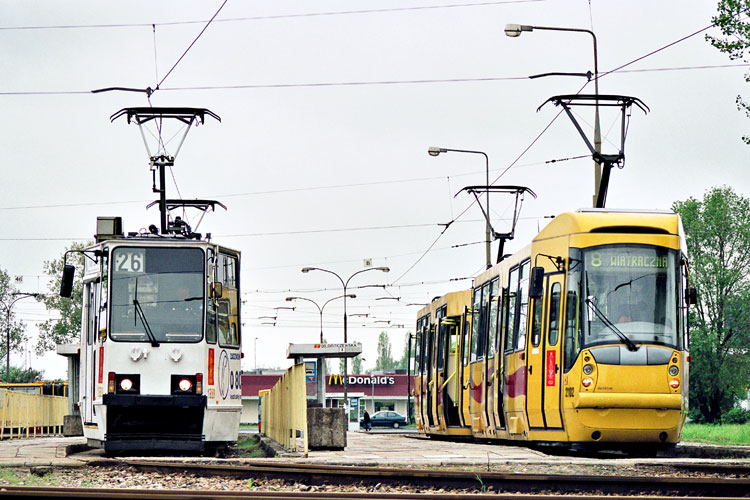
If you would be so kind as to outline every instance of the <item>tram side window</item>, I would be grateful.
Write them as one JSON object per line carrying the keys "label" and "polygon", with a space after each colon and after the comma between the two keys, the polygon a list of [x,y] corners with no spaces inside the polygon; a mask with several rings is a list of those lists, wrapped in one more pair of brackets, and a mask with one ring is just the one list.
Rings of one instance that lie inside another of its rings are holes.
{"label": "tram side window", "polygon": [[506,340],[507,333],[508,317],[508,309],[509,293],[507,288],[502,288],[501,297],[498,305],[499,309],[499,318],[498,337],[496,342],[497,346],[497,351],[500,352],[503,350]]}
{"label": "tram side window", "polygon": [[517,351],[523,350],[525,347],[528,310],[528,279],[530,263],[528,260],[521,267],[519,275],[519,299],[517,305],[516,329],[514,335],[516,340],[515,345]]}
{"label": "tram side window", "polygon": [[463,366],[467,366],[469,361],[469,348],[470,346],[468,337],[470,333],[470,327],[468,319],[464,319],[464,326],[462,332],[462,360]]}
{"label": "tram side window", "polygon": [[496,345],[496,341],[499,318],[498,320],[499,302],[500,298],[498,294],[498,279],[494,279],[490,284],[489,295],[489,323],[487,349],[487,357],[490,358],[494,357]]}
{"label": "tram side window", "polygon": [[217,269],[218,279],[224,286],[236,289],[238,284],[237,265],[237,258],[226,254],[221,253],[219,257]]}
{"label": "tram side window", "polygon": [[236,328],[231,320],[229,301],[221,300],[217,302],[217,326],[220,346],[235,347],[239,346],[239,342],[237,336]]}
{"label": "tram side window", "polygon": [[216,306],[217,310],[217,317],[218,339],[221,346],[239,347],[240,343],[240,337],[239,333],[240,325],[239,319],[238,274],[239,269],[237,257],[219,252],[217,264],[217,279],[224,287],[223,300],[218,301]]}
{"label": "tram side window", "polygon": [[559,314],[561,294],[561,286],[559,282],[555,282],[552,287],[550,296],[548,334],[548,344],[552,346],[556,345],[559,337],[560,327]]}
{"label": "tram side window", "polygon": [[87,344],[91,345],[94,342],[96,326],[96,306],[95,301],[96,295],[95,288],[95,283],[91,282],[86,285],[87,307],[87,321],[86,325],[87,335]]}
{"label": "tram side window", "polygon": [[206,327],[206,340],[210,343],[215,344],[217,340],[216,329],[216,323],[217,319],[215,302],[212,300],[208,300],[207,308]]}
{"label": "tram side window", "polygon": [[480,286],[474,290],[472,306],[472,329],[471,338],[470,361],[473,362],[478,360],[479,354],[479,348],[480,344],[479,339],[481,335],[482,325],[482,316],[481,312],[482,302],[482,290]]}
{"label": "tram side window", "polygon": [[510,274],[507,307],[507,329],[505,347],[505,351],[508,352],[513,351],[516,312],[516,308],[518,291],[519,268],[514,268]]}
{"label": "tram side window", "polygon": [[440,321],[438,330],[439,330],[438,336],[437,349],[437,368],[441,370],[444,366],[444,359],[446,331],[446,325],[444,321]]}
{"label": "tram side window", "polygon": [[421,368],[420,358],[421,354],[421,334],[418,329],[415,339],[414,363],[414,375],[419,375]]}
{"label": "tram side window", "polygon": [[538,347],[541,341],[543,316],[543,298],[534,299],[533,304],[531,327],[531,345],[534,347]]}

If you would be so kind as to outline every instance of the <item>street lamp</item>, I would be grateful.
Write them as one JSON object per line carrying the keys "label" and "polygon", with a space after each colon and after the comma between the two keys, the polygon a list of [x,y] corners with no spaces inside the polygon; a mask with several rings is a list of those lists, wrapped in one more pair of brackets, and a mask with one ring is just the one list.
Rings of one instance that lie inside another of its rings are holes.
{"label": "street lamp", "polygon": [[18,301],[25,298],[43,296],[43,294],[37,293],[13,292],[11,296],[17,297],[8,304],[2,303],[6,310],[6,377],[6,382],[9,382],[10,374],[10,316],[13,305]]}
{"label": "street lamp", "polygon": [[486,228],[485,232],[486,260],[486,268],[488,269],[492,266],[491,261],[491,237],[490,214],[489,191],[490,182],[489,179],[489,162],[488,155],[481,151],[465,150],[436,147],[428,147],[428,154],[431,156],[437,156],[442,153],[453,152],[477,154],[483,155],[485,159],[486,169],[486,184],[487,188],[486,197]]}
{"label": "street lamp", "polygon": [[[317,357],[317,401],[325,408],[325,384],[324,380],[325,374],[325,359],[321,357]],[[286,297],[286,301],[304,300],[313,303],[318,308],[320,315],[320,343],[324,344],[323,327],[323,311],[326,305],[334,300],[342,298],[356,298],[356,294],[350,294],[348,295],[341,295],[328,300],[321,307],[318,303],[311,299],[303,297],[295,296]]]}
{"label": "street lamp", "polygon": [[326,305],[334,300],[346,297],[352,299],[356,298],[356,294],[351,294],[345,295],[338,296],[328,300],[321,306],[315,301],[311,299],[303,297],[295,296],[286,297],[286,301],[302,300],[313,303],[318,309],[320,314],[320,341],[321,345],[324,341],[323,330],[323,311]]}
{"label": "street lamp", "polygon": [[257,343],[258,337],[255,337],[254,340],[254,371],[257,371]]}
{"label": "street lamp", "polygon": [[[343,286],[343,296],[344,300],[343,304],[344,312],[344,345],[348,342],[348,325],[346,308],[347,288],[350,281],[353,277],[359,274],[370,271],[376,271],[389,272],[391,268],[384,266],[380,267],[373,267],[360,270],[352,274],[345,280],[335,272],[317,267],[305,267],[301,269],[301,272],[306,273],[313,271],[322,271],[333,275],[337,277]],[[347,427],[350,420],[348,405],[348,362],[347,358],[344,358],[344,403],[347,413],[346,417],[347,423]]]}
{"label": "street lamp", "polygon": [[541,26],[536,26],[513,24],[507,24],[504,31],[507,37],[516,37],[520,36],[522,32],[530,32],[536,30],[578,32],[590,34],[593,40],[594,72],[595,95],[597,96],[595,103],[594,146],[595,156],[594,157],[595,164],[594,175],[594,192],[593,199],[594,207],[596,207],[599,194],[601,179],[601,165],[598,157],[601,152],[601,138],[599,114],[598,89],[598,67],[597,44],[596,36],[593,31],[585,29]]}

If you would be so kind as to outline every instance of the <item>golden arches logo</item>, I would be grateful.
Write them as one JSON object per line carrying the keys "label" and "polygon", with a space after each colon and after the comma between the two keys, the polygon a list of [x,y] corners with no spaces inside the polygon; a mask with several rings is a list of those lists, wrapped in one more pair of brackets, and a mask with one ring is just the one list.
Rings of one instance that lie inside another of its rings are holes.
{"label": "golden arches logo", "polygon": [[341,374],[330,374],[329,377],[328,384],[330,385],[337,384],[342,385],[343,383]]}

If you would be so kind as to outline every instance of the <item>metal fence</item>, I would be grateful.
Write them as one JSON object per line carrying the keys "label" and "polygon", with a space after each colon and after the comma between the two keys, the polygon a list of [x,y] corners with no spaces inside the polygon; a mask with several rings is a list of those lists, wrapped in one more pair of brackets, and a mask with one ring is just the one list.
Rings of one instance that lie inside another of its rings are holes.
{"label": "metal fence", "polygon": [[0,389],[0,439],[27,437],[34,437],[38,435],[51,435],[62,434],[64,416],[68,413],[68,401],[66,397],[35,394],[30,394],[12,390]]}
{"label": "metal fence", "polygon": [[289,451],[297,451],[298,444],[297,440],[298,434],[302,439],[305,458],[308,454],[307,413],[305,370],[304,363],[292,366],[273,387],[268,395],[263,396],[262,405],[262,432]]}

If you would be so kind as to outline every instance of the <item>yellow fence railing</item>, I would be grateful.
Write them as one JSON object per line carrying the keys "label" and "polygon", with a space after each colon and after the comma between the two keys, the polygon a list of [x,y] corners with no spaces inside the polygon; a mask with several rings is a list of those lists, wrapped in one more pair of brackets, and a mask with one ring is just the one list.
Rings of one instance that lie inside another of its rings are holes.
{"label": "yellow fence railing", "polygon": [[10,438],[31,437],[42,435],[62,434],[64,416],[68,413],[68,401],[67,397],[33,394],[29,394],[12,390],[0,389],[0,439]]}
{"label": "yellow fence railing", "polygon": [[305,379],[305,365],[304,363],[295,365],[288,369],[267,395],[263,396],[262,409],[262,432],[289,451],[297,451],[297,437],[298,433],[302,438],[305,456],[308,456],[307,411],[306,384]]}

